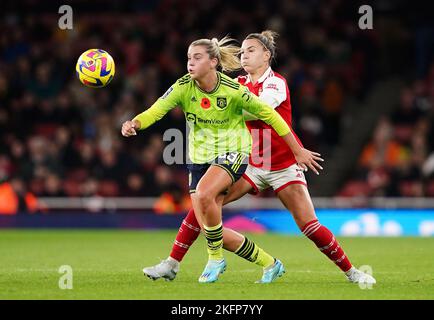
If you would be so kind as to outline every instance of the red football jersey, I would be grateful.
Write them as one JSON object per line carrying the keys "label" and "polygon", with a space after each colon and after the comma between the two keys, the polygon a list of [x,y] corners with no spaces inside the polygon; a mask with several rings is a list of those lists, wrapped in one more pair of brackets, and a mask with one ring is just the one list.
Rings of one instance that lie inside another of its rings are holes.
{"label": "red football jersey", "polygon": [[[247,126],[252,136],[253,141],[251,154],[249,160],[250,165],[268,170],[274,171],[283,169],[293,165],[296,161],[293,153],[286,143],[276,132],[271,126],[260,120],[255,120],[251,121],[246,121]],[[249,76],[239,76],[237,79],[240,84],[247,86],[249,90],[271,106],[278,112],[292,129],[292,120],[290,98],[290,93],[285,78],[269,68],[259,79],[256,84],[252,83]],[[294,134],[295,138],[302,147],[302,144],[298,137]]]}

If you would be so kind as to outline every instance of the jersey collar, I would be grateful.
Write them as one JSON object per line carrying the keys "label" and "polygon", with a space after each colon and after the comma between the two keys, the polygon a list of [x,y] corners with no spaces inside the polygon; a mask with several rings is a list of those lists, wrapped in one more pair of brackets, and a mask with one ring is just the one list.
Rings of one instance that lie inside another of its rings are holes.
{"label": "jersey collar", "polygon": [[221,81],[221,77],[220,72],[217,72],[217,83],[215,87],[211,92],[207,92],[202,89],[195,83],[195,86],[202,92],[206,94],[212,94],[214,93],[219,89]]}
{"label": "jersey collar", "polygon": [[[265,81],[265,79],[266,79],[271,75],[272,71],[271,66],[269,66],[264,73],[258,80],[257,83],[261,83]],[[247,79],[246,84],[250,82],[252,82],[250,75],[247,75]]]}

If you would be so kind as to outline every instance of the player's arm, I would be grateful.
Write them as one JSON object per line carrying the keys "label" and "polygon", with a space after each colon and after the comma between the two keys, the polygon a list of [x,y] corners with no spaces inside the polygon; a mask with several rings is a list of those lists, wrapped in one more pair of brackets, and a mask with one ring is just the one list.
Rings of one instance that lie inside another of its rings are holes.
{"label": "player's arm", "polygon": [[273,108],[249,92],[247,88],[244,88],[240,98],[243,100],[243,108],[271,126],[285,141],[288,145],[293,153],[299,165],[306,171],[308,167],[317,174],[319,174],[317,169],[323,169],[316,161],[323,161],[319,153],[312,152],[300,146],[288,124],[284,120]]}
{"label": "player's arm", "polygon": [[[263,86],[263,90],[259,96],[260,100],[266,103],[274,109],[279,106],[282,102],[286,100],[287,96],[286,85],[285,81],[280,78],[274,76],[269,78],[264,81]],[[258,118],[254,115],[243,109],[243,114],[246,121],[258,120]]]}
{"label": "player's arm", "polygon": [[153,124],[158,121],[168,112],[173,108],[181,104],[181,90],[176,82],[175,84],[170,87],[163,96],[158,99],[150,108],[143,112],[135,116],[131,121],[127,121],[122,125],[122,129],[121,131],[123,136],[128,137],[137,134],[135,130],[142,130],[147,128]]}

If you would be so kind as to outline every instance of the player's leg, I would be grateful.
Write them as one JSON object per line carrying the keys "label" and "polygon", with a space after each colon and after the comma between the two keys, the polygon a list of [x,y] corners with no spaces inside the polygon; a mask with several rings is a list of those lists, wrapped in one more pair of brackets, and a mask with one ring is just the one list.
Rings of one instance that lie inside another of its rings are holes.
{"label": "player's leg", "polygon": [[[263,268],[263,274],[262,279],[258,282],[263,283],[267,283],[271,282],[284,273],[284,269],[283,264],[265,251],[254,242],[241,234],[229,228],[224,228],[223,234],[224,236],[224,248],[229,251],[233,252],[239,256]],[[255,194],[269,187],[260,177],[258,169],[252,166],[248,165],[243,174],[240,172],[244,171],[231,172],[238,179],[225,196],[223,202],[225,204],[236,200],[248,193],[253,193]]]}
{"label": "player's leg", "polygon": [[271,282],[284,273],[284,269],[282,263],[277,259],[272,256],[254,242],[240,233],[229,228],[223,227],[223,234],[224,248],[229,251],[234,253],[240,257],[263,268],[264,274],[263,278],[258,282],[267,283]]}
{"label": "player's leg", "polygon": [[[232,230],[225,228],[224,241],[225,248],[230,251],[232,251],[239,256],[263,268],[263,274],[262,279],[256,282],[260,283],[270,283],[285,272],[283,265],[280,260],[276,259],[248,238]],[[260,176],[260,170],[250,165],[248,165],[243,175],[234,185],[224,199],[224,204],[235,201],[248,193],[256,194],[269,187]],[[229,240],[230,239],[231,244],[229,247]]]}
{"label": "player's leg", "polygon": [[[200,224],[198,223],[193,209],[190,209],[187,215],[182,222],[175,239],[169,257],[162,261],[158,264],[153,266],[144,268],[143,271],[145,275],[154,280],[161,278],[168,280],[173,280],[180,269],[180,263],[190,247],[200,234],[201,228]],[[195,193],[197,185],[201,178],[206,172],[209,167],[209,164],[188,164],[189,176],[189,190],[190,194]]]}
{"label": "player's leg", "polygon": [[232,184],[238,180],[245,171],[247,166],[248,156],[244,154],[235,152],[228,152],[217,157],[212,164],[202,176],[197,184],[197,187],[191,197],[194,209],[198,223],[202,225],[203,232],[207,241],[209,261],[204,271],[199,279],[200,282],[212,282],[217,280],[219,274],[223,272],[226,266],[225,260],[223,258],[223,245],[222,208],[224,195]]}
{"label": "player's leg", "polygon": [[[188,251],[190,247],[195,241],[200,233],[201,226],[197,220],[193,209],[190,208],[179,229],[171,251],[169,257],[178,262],[181,262],[183,258]],[[239,179],[232,185],[224,196],[223,205],[237,200],[246,194],[250,192],[253,188],[249,182],[244,178]],[[244,236],[233,230],[232,229],[223,227],[223,248],[234,253],[241,245],[244,240]]]}
{"label": "player's leg", "polygon": [[[353,267],[347,256],[330,230],[321,224],[316,216],[313,204],[310,197],[303,175],[298,172],[295,175],[301,175],[297,180],[293,180],[280,186],[275,185],[278,197],[284,205],[292,214],[296,223],[305,236],[307,236],[319,249],[323,253],[341,269],[347,276],[350,281],[355,282],[361,281],[375,283],[375,279],[370,276],[363,273]],[[290,172],[289,179],[294,179]]]}
{"label": "player's leg", "polygon": [[145,275],[154,280],[161,278],[168,280],[174,280],[180,268],[180,263],[188,251],[190,247],[195,241],[200,234],[201,228],[195,217],[194,210],[190,209],[180,226],[172,247],[172,249],[169,256],[158,264],[150,267],[145,267],[143,271]]}
{"label": "player's leg", "polygon": [[223,257],[223,237],[222,214],[223,192],[229,188],[233,180],[226,170],[221,167],[212,165],[208,168],[207,172],[203,175],[198,184],[195,193],[191,195],[192,203],[198,222],[203,225],[203,232],[207,242],[208,262],[202,274],[199,278],[199,282],[207,283],[208,282],[214,282],[218,279],[219,275],[225,271],[226,267],[226,263]]}
{"label": "player's leg", "polygon": [[[268,276],[260,282],[272,282],[276,277],[281,275],[284,271],[283,266],[279,260],[275,259],[256,244],[240,234],[232,230],[228,229],[223,233],[226,234],[227,248],[235,251],[236,254],[254,263],[263,267]],[[216,167],[226,172],[233,182],[237,182],[246,170],[247,166],[247,157],[240,154],[229,153],[224,157],[217,158],[223,161],[216,163],[210,167],[205,175],[201,178],[196,191],[195,197],[200,189],[208,190],[210,185],[213,190],[212,186],[216,179],[218,171],[213,173],[213,167]],[[218,276],[213,276],[213,272],[209,272],[215,270],[215,265],[208,269],[208,264],[199,280],[202,282],[211,282],[216,280]],[[251,189],[247,184],[241,182],[233,187],[240,187],[244,193],[234,193],[225,200],[237,198]],[[203,224],[203,229],[209,245],[210,240],[207,234],[207,220],[205,215],[196,214],[199,224]],[[215,197],[215,201],[219,209],[220,218],[221,220],[221,208],[224,200],[223,195],[227,192],[223,192]],[[209,204],[205,204],[203,208],[209,208]],[[211,258],[209,261],[213,261]]]}
{"label": "player's leg", "polygon": [[[233,252],[240,257],[263,268],[263,275],[260,281],[256,281],[259,283],[270,283],[285,272],[283,265],[280,260],[276,259],[260,247],[253,241],[241,234],[229,228],[223,227],[223,247],[227,250]],[[229,191],[225,196],[221,195],[217,198],[217,202],[222,204],[230,199],[234,200],[237,199],[252,189],[251,184],[241,177],[234,185],[231,189],[236,189],[239,191],[233,192]],[[202,224],[199,216],[198,218],[200,224]],[[241,191],[247,191],[245,192],[239,192]]]}
{"label": "player's leg", "polygon": [[253,185],[246,179],[248,179],[244,173],[243,176],[239,179],[229,188],[228,192],[224,195],[223,205],[225,205],[231,202],[233,202],[239,199],[248,193],[252,192],[254,189]]}

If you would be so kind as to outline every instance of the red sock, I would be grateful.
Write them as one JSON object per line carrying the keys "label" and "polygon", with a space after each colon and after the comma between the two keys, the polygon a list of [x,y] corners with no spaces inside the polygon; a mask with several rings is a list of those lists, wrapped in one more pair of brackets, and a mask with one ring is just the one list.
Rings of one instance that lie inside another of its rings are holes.
{"label": "red sock", "polygon": [[323,253],[338,266],[341,270],[345,272],[349,270],[352,266],[352,265],[332,233],[329,229],[321,225],[318,220],[315,219],[307,223],[302,229],[303,234],[313,241],[318,248]]}
{"label": "red sock", "polygon": [[200,233],[200,226],[197,221],[195,215],[194,210],[190,209],[187,215],[184,219],[179,229],[178,233],[174,242],[170,256],[180,262],[181,262],[183,258]]}

